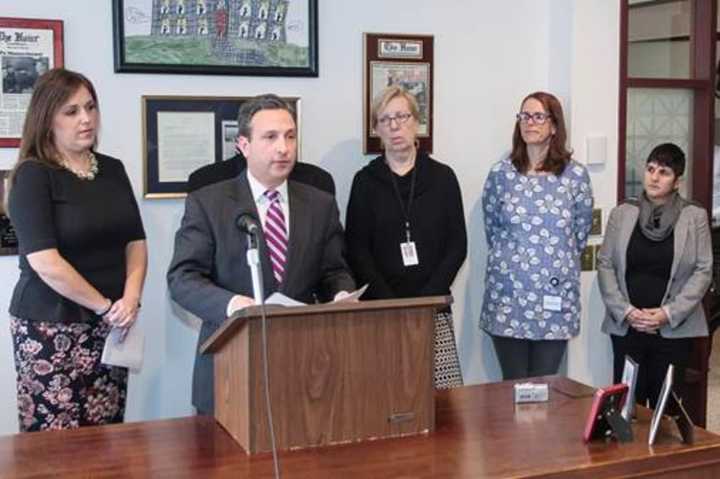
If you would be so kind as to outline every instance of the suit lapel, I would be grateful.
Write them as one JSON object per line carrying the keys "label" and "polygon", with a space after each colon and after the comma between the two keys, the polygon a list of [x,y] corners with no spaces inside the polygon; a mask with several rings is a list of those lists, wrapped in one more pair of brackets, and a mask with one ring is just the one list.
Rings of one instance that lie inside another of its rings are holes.
{"label": "suit lapel", "polygon": [[617,255],[619,255],[619,263],[620,267],[617,276],[622,290],[625,295],[627,295],[627,287],[625,279],[626,275],[626,270],[627,250],[631,236],[636,226],[639,214],[639,208],[632,208],[629,213],[625,215],[623,223],[619,231]]}
{"label": "suit lapel", "polygon": [[286,263],[286,272],[285,277],[280,289],[285,294],[291,293],[288,289],[289,285],[302,283],[297,281],[296,276],[302,272],[302,251],[303,245],[307,244],[308,232],[310,227],[307,217],[310,205],[297,186],[294,181],[288,181],[288,198],[290,222],[290,233],[288,239],[288,255]]}
{"label": "suit lapel", "polygon": [[[228,195],[237,205],[238,215],[245,212],[251,214],[259,221],[260,217],[245,174],[239,174],[235,181],[231,182],[232,186],[228,191]],[[274,277],[264,236],[263,225],[261,227],[259,246],[259,253],[263,278],[263,288],[266,297],[279,289],[277,283]],[[237,221],[233,218],[228,221]],[[245,241],[244,234],[242,240]]]}
{"label": "suit lapel", "polygon": [[[684,250],[689,230],[688,220],[688,216],[683,214],[681,212],[675,225],[674,230],[674,242],[673,259],[671,271],[671,279],[675,274]],[[670,283],[669,281],[668,286],[669,288]]]}

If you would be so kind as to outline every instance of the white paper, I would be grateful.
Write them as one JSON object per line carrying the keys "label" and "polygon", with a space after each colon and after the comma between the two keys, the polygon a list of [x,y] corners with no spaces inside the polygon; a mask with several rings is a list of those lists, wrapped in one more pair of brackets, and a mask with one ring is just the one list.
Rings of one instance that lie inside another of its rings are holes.
{"label": "white paper", "polygon": [[358,300],[364,293],[368,287],[369,283],[351,293],[338,299],[333,301],[335,303],[349,302]]}
{"label": "white paper", "polygon": [[134,372],[138,372],[142,368],[144,353],[144,345],[145,341],[144,334],[136,322],[130,329],[125,337],[124,341],[120,342],[121,328],[112,328],[106,339],[101,360],[103,364],[114,366],[126,367]]}
{"label": "white paper", "polygon": [[211,112],[157,112],[158,162],[158,176],[160,182],[177,182],[186,181],[190,173],[202,166],[213,163],[215,159],[215,114]]}
{"label": "white paper", "polygon": [[270,296],[266,299],[265,304],[268,305],[294,306],[302,306],[306,304],[301,302],[300,302],[285,295],[279,292],[275,292]]}

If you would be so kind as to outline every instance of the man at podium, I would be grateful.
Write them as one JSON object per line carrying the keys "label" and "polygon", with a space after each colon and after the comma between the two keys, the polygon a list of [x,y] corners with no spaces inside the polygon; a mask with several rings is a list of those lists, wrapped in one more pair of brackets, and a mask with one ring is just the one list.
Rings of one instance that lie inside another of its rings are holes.
{"label": "man at podium", "polygon": [[[356,287],[343,255],[344,241],[337,205],[333,196],[318,189],[287,179],[295,164],[297,151],[297,133],[294,110],[278,96],[269,94],[256,97],[244,103],[240,108],[237,145],[247,160],[247,167],[234,178],[200,188],[187,196],[184,216],[175,237],[174,254],[167,276],[170,293],[173,300],[202,320],[198,348],[234,311],[254,304],[251,274],[246,258],[247,246],[246,234],[238,226],[239,218],[257,222],[264,291],[269,295],[276,291],[302,302],[312,302],[316,299],[329,300]],[[213,356],[197,354],[193,374],[192,402],[200,414],[212,414],[214,409]]]}

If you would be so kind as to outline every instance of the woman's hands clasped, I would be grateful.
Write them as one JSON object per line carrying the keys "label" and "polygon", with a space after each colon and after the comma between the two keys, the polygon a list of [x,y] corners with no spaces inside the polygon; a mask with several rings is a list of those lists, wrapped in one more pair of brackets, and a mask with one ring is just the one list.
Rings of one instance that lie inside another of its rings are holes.
{"label": "woman's hands clasped", "polygon": [[627,319],[632,327],[637,331],[652,334],[656,334],[659,328],[660,328],[669,322],[668,316],[663,308],[646,308],[644,309],[634,309],[627,315]]}

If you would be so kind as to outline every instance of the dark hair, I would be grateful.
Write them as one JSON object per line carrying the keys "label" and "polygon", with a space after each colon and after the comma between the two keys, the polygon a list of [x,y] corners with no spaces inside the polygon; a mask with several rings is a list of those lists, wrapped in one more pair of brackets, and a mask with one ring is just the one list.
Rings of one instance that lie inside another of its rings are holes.
{"label": "dark hair", "polygon": [[249,99],[240,106],[238,113],[238,136],[242,136],[247,138],[251,138],[251,121],[255,114],[263,110],[285,110],[291,115],[294,121],[296,121],[296,115],[294,110],[285,100],[274,94],[264,94]]}
{"label": "dark hair", "polygon": [[[540,171],[547,171],[559,176],[564,170],[571,158],[572,154],[566,147],[567,135],[562,107],[558,99],[550,93],[539,91],[528,95],[521,101],[521,107],[529,99],[535,99],[541,103],[546,112],[550,115],[549,119],[555,128],[555,134],[551,137],[547,156],[540,166]],[[526,173],[529,167],[529,159],[527,153],[527,146],[521,135],[519,120],[515,126],[513,137],[513,145],[510,157],[513,164],[520,173]]]}
{"label": "dark hair", "polygon": [[646,164],[653,163],[670,168],[674,173],[676,177],[682,176],[685,170],[686,158],[682,149],[673,143],[665,143],[657,146],[651,151],[647,159]]}
{"label": "dark hair", "polygon": [[13,186],[15,174],[20,165],[26,161],[37,161],[52,167],[60,167],[59,159],[52,128],[54,119],[61,107],[83,86],[89,91],[97,108],[99,109],[97,94],[90,80],[82,74],[61,68],[56,68],[48,71],[39,77],[34,87],[33,93],[26,113],[18,158],[16,163],[9,177],[9,189]]}

